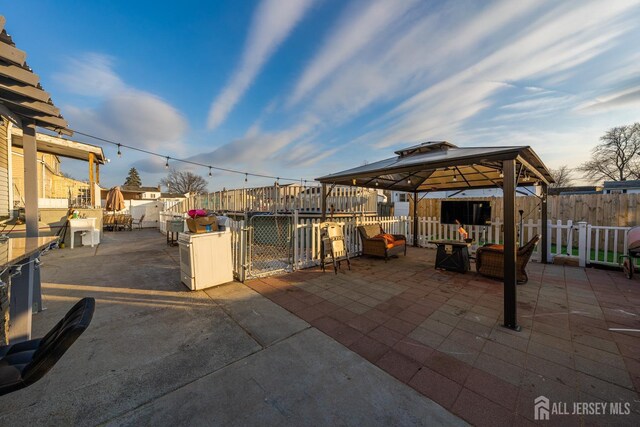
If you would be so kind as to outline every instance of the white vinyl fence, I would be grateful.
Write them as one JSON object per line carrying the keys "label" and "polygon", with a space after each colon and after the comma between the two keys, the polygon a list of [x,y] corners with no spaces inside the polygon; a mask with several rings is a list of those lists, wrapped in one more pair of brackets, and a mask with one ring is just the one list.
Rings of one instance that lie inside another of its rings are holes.
{"label": "white vinyl fence", "polygon": [[[577,256],[580,266],[595,264],[618,266],[620,256],[627,254],[627,234],[629,227],[592,226],[584,222],[549,222],[547,230],[547,261],[551,262],[556,255],[565,254]],[[291,240],[290,269],[302,269],[319,265],[321,261],[320,219],[299,217],[296,211],[291,217],[293,226]],[[351,256],[361,255],[361,243],[357,231],[357,225],[380,224],[386,233],[407,235],[408,244],[413,244],[413,219],[409,217],[365,217],[355,216],[351,218],[342,218],[335,220],[344,226],[345,242]],[[250,261],[251,252],[248,240],[249,228],[245,221],[230,221],[232,236],[232,255],[235,277],[242,282],[248,277],[247,270]],[[428,242],[435,240],[460,240],[457,225],[441,224],[438,218],[418,218],[417,239],[419,247],[436,247]],[[487,243],[503,243],[503,222],[498,218],[488,226],[469,226],[465,228],[474,242],[480,246]],[[522,224],[521,244],[526,243],[542,230],[541,221],[528,220]],[[188,215],[169,212],[160,212],[159,229],[165,234],[167,220],[184,218]],[[536,262],[541,260],[541,245],[538,245],[532,257]]]}

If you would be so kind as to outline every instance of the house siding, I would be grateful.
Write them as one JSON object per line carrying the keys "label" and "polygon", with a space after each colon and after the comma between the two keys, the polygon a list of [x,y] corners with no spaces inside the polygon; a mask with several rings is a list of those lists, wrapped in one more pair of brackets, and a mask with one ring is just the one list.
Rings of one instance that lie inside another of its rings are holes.
{"label": "house siding", "polygon": [[9,121],[3,117],[0,127],[0,217],[8,217],[10,214],[10,208],[9,204],[10,200],[9,194],[10,190],[9,185],[10,185],[9,174],[9,142],[8,138],[9,126]]}

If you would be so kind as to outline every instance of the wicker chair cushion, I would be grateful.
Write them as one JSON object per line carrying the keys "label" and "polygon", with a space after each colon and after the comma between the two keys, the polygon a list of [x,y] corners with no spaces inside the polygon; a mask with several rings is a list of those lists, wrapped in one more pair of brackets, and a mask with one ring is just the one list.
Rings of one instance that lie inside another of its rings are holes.
{"label": "wicker chair cushion", "polygon": [[366,239],[370,239],[374,238],[382,232],[380,225],[376,224],[370,224],[368,225],[360,226],[360,229]]}

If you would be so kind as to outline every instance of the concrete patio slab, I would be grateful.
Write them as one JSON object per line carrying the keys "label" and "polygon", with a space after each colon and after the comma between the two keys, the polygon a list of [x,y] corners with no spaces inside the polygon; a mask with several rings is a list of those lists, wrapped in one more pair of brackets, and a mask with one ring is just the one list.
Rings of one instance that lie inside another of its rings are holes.
{"label": "concrete patio slab", "polygon": [[154,230],[137,231],[106,233],[99,246],[52,251],[43,257],[42,272],[45,311],[35,314],[33,336],[43,336],[78,299],[88,295],[96,298],[96,312],[89,328],[45,377],[28,388],[0,397],[0,425],[95,425],[104,423],[169,425],[182,424],[226,425],[231,424],[291,425],[308,424],[382,425],[395,424],[420,425],[438,423],[461,425],[463,421],[312,327],[308,323],[243,284],[232,283],[204,291],[191,292],[179,282],[178,248],[166,246],[163,235]]}
{"label": "concrete patio slab", "polygon": [[354,353],[347,351],[335,341],[314,329],[308,329],[257,353],[162,397],[109,423],[109,425],[159,425],[170,416],[174,421],[189,420],[190,425],[256,426],[271,425],[358,426],[367,425],[463,425],[459,419],[399,382],[391,380],[388,375]]}

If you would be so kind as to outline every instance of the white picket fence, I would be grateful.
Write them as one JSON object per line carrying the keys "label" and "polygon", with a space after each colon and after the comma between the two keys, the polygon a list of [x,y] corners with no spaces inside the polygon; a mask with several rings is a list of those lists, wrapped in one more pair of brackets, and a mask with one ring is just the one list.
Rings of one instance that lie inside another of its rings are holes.
{"label": "white picket fence", "polygon": [[[619,256],[627,254],[627,234],[629,227],[592,226],[584,222],[549,222],[547,229],[547,261],[552,262],[554,257],[560,254],[570,254],[578,257],[579,265],[599,264],[613,266],[619,266]],[[321,259],[320,218],[299,217],[296,211],[292,218],[295,225],[291,242],[292,247],[291,256],[291,269],[301,269],[320,265]],[[349,218],[342,218],[335,220],[344,226],[345,242],[351,256],[361,255],[361,243],[357,230],[357,225],[380,224],[387,233],[407,235],[408,244],[413,244],[413,219],[409,217],[365,217],[356,216]],[[441,224],[437,217],[418,218],[417,237],[418,247],[436,247],[428,242],[435,240],[460,240],[457,225]],[[244,281],[248,262],[247,226],[244,221],[230,221],[232,235],[232,256],[235,276],[239,280]],[[489,225],[485,226],[467,226],[466,231],[478,246],[488,243],[503,243],[503,223],[499,218]],[[528,220],[522,224],[520,240],[523,244],[542,232],[541,221]],[[171,212],[160,212],[159,231],[166,233],[166,220],[186,218],[186,214],[178,214]],[[532,260],[541,261],[542,246],[538,244],[532,256]]]}
{"label": "white picket fence", "polygon": [[[294,268],[306,268],[320,264],[321,257],[320,219],[299,218],[294,213],[294,223],[296,226],[294,231],[293,248],[293,262]],[[335,221],[343,225],[345,240],[350,256],[355,256],[360,255],[362,251],[360,239],[357,230],[357,226],[371,224],[380,224],[386,233],[409,235],[410,219],[407,217],[355,217],[347,219],[342,218]]]}

